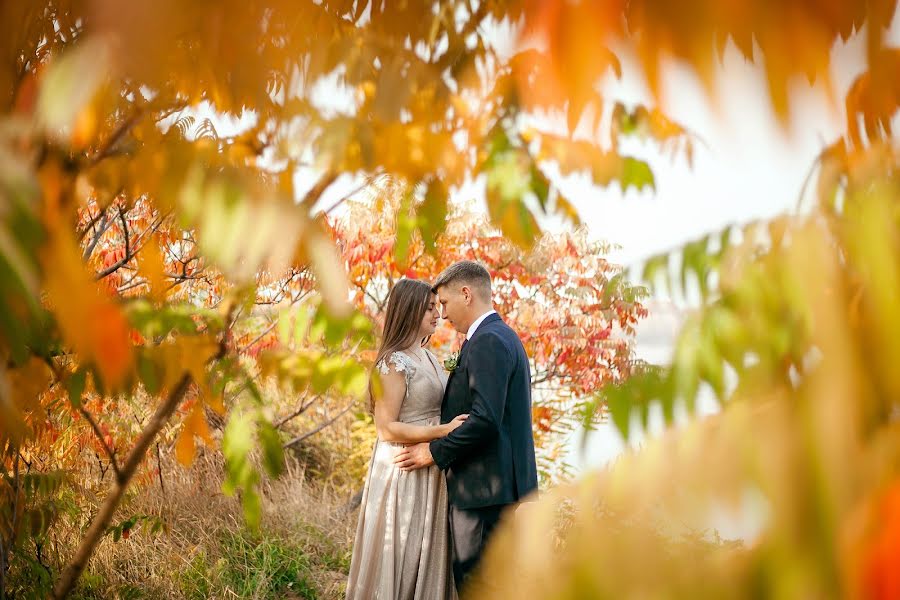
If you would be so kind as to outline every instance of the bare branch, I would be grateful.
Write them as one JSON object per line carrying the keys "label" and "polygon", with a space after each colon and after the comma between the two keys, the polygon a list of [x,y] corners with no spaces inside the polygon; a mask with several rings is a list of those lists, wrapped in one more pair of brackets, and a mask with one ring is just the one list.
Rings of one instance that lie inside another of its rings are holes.
{"label": "bare branch", "polygon": [[371,179],[365,182],[352,191],[346,194],[327,209],[321,212],[326,215],[330,215],[335,209],[348,200],[353,196],[364,189],[371,184]]}
{"label": "bare branch", "polygon": [[105,207],[101,213],[102,218],[99,226],[96,230],[90,243],[86,248],[83,255],[83,260],[86,261],[90,258],[97,244],[102,236],[108,229],[111,225],[113,221],[108,218],[108,213]]}
{"label": "bare branch", "polygon": [[316,395],[311,400],[304,404],[298,409],[292,413],[280,419],[275,423],[273,424],[276,429],[280,429],[284,425],[291,420],[301,415],[311,407],[316,402],[322,398],[322,395]]}
{"label": "bare branch", "polygon": [[185,374],[167,397],[160,405],[141,434],[128,456],[116,480],[90,525],[73,558],[62,573],[53,590],[52,597],[58,600],[65,598],[71,591],[108,526],[130,482],[150,445],[168,421],[175,409],[182,400],[192,380],[190,376]]}
{"label": "bare branch", "polygon": [[99,441],[105,452],[109,460],[113,470],[118,480],[121,480],[121,472],[118,465],[114,450],[110,448],[105,439],[100,428],[90,412],[86,410],[83,406],[79,406],[79,411],[80,413],[90,425],[96,437]]}
{"label": "bare branch", "polygon": [[331,425],[350,410],[354,404],[350,404],[343,409],[336,415],[332,418],[324,422],[314,429],[308,432],[296,437],[283,445],[285,449],[292,447],[301,443],[305,440]]}
{"label": "bare branch", "polygon": [[278,319],[275,319],[266,329],[250,342],[238,349],[238,353],[241,354],[245,352],[255,344],[260,341],[263,337],[269,333],[276,327],[278,323]]}
{"label": "bare branch", "polygon": [[[72,559],[63,571],[53,590],[51,598],[62,600],[71,592],[109,524],[126,491],[129,484],[146,455],[147,450],[170,419],[176,408],[182,401],[192,382],[191,374],[185,373],[167,396],[160,404],[142,431],[126,459],[117,478],[92,521]],[[218,352],[209,360],[214,361],[222,358],[227,350],[225,343],[220,340]]]}
{"label": "bare branch", "polygon": [[338,177],[338,173],[334,171],[330,171],[324,174],[315,185],[307,192],[302,200],[301,199],[300,205],[308,209],[312,207],[318,200],[324,192]]}
{"label": "bare branch", "polygon": [[130,240],[130,236],[127,224],[124,213],[124,208],[120,206],[118,216],[123,229],[123,233],[126,253],[126,256],[131,254]]}
{"label": "bare branch", "polygon": [[[99,280],[104,278],[121,268],[136,256],[144,246],[138,247],[138,244],[143,241],[147,234],[157,230],[165,219],[167,215],[161,217],[154,223],[147,227],[134,241],[134,253],[126,251],[126,255],[121,259],[106,269],[97,274],[96,279]],[[130,242],[126,232],[126,247]]]}
{"label": "bare branch", "polygon": [[93,165],[97,163],[112,154],[113,148],[119,141],[139,120],[143,113],[143,109],[139,108],[131,116],[127,118],[115,129],[106,142],[89,162]]}

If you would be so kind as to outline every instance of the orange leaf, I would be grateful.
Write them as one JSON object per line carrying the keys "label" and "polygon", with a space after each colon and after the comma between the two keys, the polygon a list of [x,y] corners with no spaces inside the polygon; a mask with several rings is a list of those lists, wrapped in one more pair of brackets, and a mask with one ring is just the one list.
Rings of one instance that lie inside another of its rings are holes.
{"label": "orange leaf", "polygon": [[141,265],[149,285],[151,298],[158,303],[165,300],[167,284],[166,277],[165,262],[162,251],[160,240],[155,236],[146,243],[141,250]]}
{"label": "orange leaf", "polygon": [[184,421],[181,433],[176,443],[176,458],[185,466],[190,466],[194,458],[196,449],[194,437],[200,437],[205,443],[210,444],[212,440],[204,412],[204,404],[197,402]]}
{"label": "orange leaf", "polygon": [[85,269],[77,242],[64,221],[53,211],[57,208],[54,200],[59,197],[59,174],[52,171],[44,173],[43,183],[49,206],[45,218],[49,236],[40,256],[46,279],[44,283],[50,304],[64,339],[83,360],[95,363],[106,385],[113,389],[121,385],[131,370],[133,359],[128,322],[118,304],[102,293]]}
{"label": "orange leaf", "polygon": [[193,461],[195,454],[195,442],[193,434],[189,429],[186,423],[181,432],[175,446],[176,459],[184,466],[190,466]]}

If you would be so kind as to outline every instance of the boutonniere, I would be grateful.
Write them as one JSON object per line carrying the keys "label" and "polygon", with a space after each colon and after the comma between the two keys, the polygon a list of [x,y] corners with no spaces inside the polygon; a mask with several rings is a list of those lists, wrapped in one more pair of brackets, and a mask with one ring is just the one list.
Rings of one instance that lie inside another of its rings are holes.
{"label": "boutonniere", "polygon": [[457,368],[459,361],[459,351],[451,353],[443,362],[444,369],[449,372],[453,372]]}

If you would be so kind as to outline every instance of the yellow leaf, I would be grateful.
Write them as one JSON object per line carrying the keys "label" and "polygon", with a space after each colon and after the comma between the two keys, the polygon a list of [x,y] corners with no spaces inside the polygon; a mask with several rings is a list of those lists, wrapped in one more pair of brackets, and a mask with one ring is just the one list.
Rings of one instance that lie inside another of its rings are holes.
{"label": "yellow leaf", "polygon": [[10,369],[7,374],[12,394],[13,402],[21,412],[35,412],[40,410],[40,395],[47,390],[51,382],[52,374],[48,366],[40,358],[32,357],[21,367]]}
{"label": "yellow leaf", "polygon": [[226,412],[226,408],[224,404],[224,396],[223,392],[218,394],[212,394],[207,398],[206,403],[210,408],[220,415],[224,416]]}
{"label": "yellow leaf", "polygon": [[203,397],[208,399],[212,396],[208,384],[206,366],[218,350],[218,345],[213,339],[206,337],[192,337],[180,341],[183,352],[183,360],[184,370],[188,372],[199,388]]}
{"label": "yellow leaf", "polygon": [[70,141],[76,147],[81,147],[91,139],[96,129],[97,119],[90,104],[108,73],[107,65],[109,55],[107,45],[95,38],[79,44],[61,57],[53,61],[42,81],[37,105],[38,117],[51,136]]}
{"label": "yellow leaf", "polygon": [[176,457],[184,466],[190,466],[194,458],[196,450],[195,436],[201,438],[206,444],[210,444],[212,440],[204,412],[204,405],[200,402],[196,402],[184,421],[181,433],[176,443]]}
{"label": "yellow leaf", "polygon": [[214,339],[207,336],[195,336],[191,337],[181,337],[171,342],[152,348],[147,348],[147,355],[157,364],[162,366],[163,373],[161,389],[171,390],[181,379],[185,374],[189,374],[200,390],[202,396],[206,398],[211,397],[208,387],[206,376],[206,366],[209,361],[218,350],[218,346]]}
{"label": "yellow leaf", "polygon": [[305,246],[306,255],[311,259],[312,268],[317,278],[318,286],[330,314],[338,318],[348,317],[352,308],[349,301],[349,283],[345,267],[338,252],[333,243],[317,231],[311,230],[301,243]]}
{"label": "yellow leaf", "polygon": [[162,251],[161,242],[157,236],[153,236],[141,250],[141,261],[144,274],[149,284],[151,297],[155,302],[160,303],[165,300],[168,284],[165,267],[165,263]]}

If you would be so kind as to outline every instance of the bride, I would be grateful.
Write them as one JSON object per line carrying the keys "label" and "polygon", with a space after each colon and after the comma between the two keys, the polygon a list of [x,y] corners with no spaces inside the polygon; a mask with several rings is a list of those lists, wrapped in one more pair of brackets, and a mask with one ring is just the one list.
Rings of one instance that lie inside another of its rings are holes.
{"label": "bride", "polygon": [[393,462],[396,451],[408,444],[430,441],[447,435],[468,418],[463,414],[445,425],[440,424],[441,403],[447,378],[436,357],[424,347],[436,328],[439,315],[436,297],[427,282],[405,279],[398,282],[390,292],[382,340],[375,363],[381,382],[381,393],[374,382],[370,383],[370,408],[373,412],[378,437],[373,453],[363,494],[346,595],[348,600],[363,599],[449,600],[457,597],[453,580],[448,529],[448,496],[443,472],[436,466],[402,472]]}

